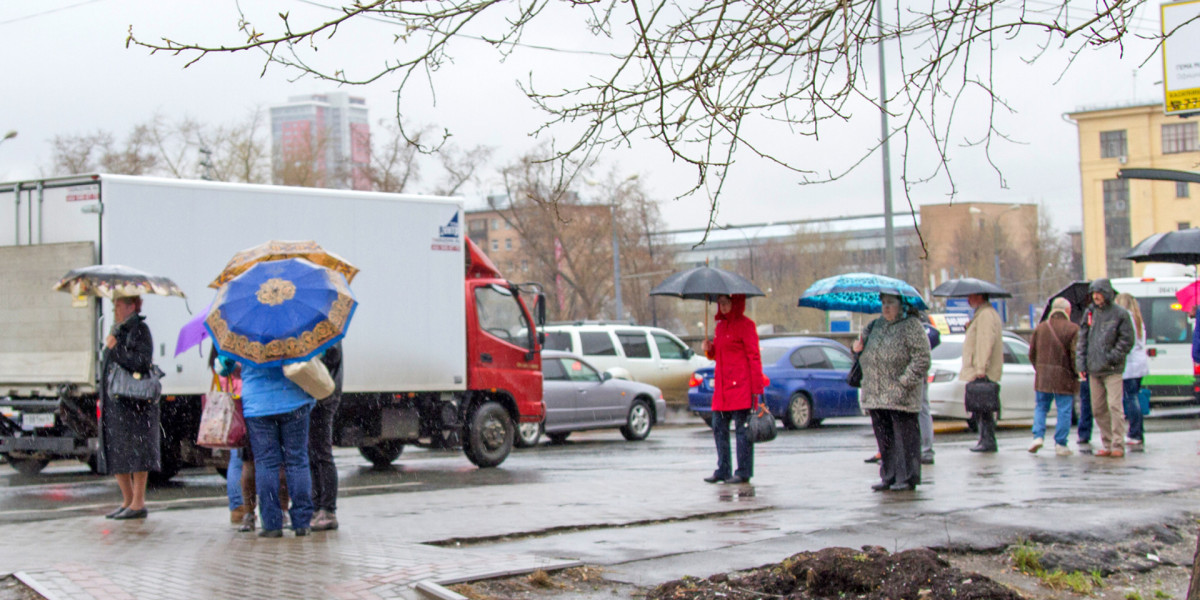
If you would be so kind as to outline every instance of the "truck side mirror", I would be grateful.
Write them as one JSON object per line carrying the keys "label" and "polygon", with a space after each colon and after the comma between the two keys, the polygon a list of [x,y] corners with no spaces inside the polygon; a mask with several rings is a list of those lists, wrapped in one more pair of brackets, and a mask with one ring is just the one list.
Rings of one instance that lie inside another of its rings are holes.
{"label": "truck side mirror", "polygon": [[546,302],[544,293],[538,293],[535,303],[535,319],[539,329],[546,324]]}

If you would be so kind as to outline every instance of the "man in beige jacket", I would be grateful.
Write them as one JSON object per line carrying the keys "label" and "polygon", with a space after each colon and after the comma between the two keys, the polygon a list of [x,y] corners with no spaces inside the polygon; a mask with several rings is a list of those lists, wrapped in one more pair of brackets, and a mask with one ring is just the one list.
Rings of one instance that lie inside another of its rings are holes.
{"label": "man in beige jacket", "polygon": [[[962,366],[959,379],[968,382],[979,379],[985,379],[992,382],[999,383],[1002,373],[1003,358],[1002,335],[1002,321],[1000,315],[990,303],[986,294],[972,294],[967,297],[969,306],[974,310],[974,314],[967,326],[962,355]],[[978,426],[979,440],[976,446],[970,449],[973,452],[997,452],[995,436],[995,414],[991,412],[971,414]]]}

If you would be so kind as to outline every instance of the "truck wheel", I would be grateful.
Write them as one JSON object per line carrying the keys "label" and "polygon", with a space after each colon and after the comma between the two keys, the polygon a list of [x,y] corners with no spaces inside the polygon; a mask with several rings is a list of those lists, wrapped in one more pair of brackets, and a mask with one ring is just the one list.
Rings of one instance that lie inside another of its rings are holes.
{"label": "truck wheel", "polygon": [[803,393],[797,393],[792,395],[787,408],[783,416],[783,422],[786,429],[792,430],[809,428],[815,425],[815,421],[812,417],[813,409],[811,400]]}
{"label": "truck wheel", "polygon": [[543,423],[522,423],[517,426],[516,436],[514,441],[514,445],[519,448],[525,448],[535,446],[539,441],[543,432]]}
{"label": "truck wheel", "polygon": [[27,476],[36,476],[47,466],[49,461],[45,459],[19,458],[8,456],[7,459],[14,469],[21,474]]}
{"label": "truck wheel", "polygon": [[393,461],[401,455],[404,445],[400,440],[383,440],[372,446],[367,446],[359,447],[360,454],[369,461],[377,468],[381,468],[389,466]]}
{"label": "truck wheel", "polygon": [[489,401],[481,404],[473,412],[468,420],[464,451],[470,461],[481,468],[494,467],[503,462],[511,451],[514,441],[515,429],[507,411],[498,403]]}
{"label": "truck wheel", "polygon": [[645,439],[649,434],[652,428],[652,413],[644,400],[636,400],[631,407],[627,417],[627,424],[620,428],[620,432],[627,441],[640,441]]}

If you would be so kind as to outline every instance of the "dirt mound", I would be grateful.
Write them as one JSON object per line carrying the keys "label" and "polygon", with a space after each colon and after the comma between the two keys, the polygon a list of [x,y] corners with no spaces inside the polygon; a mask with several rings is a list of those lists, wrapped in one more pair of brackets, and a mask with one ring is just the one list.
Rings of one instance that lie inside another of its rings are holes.
{"label": "dirt mound", "polygon": [[893,554],[878,546],[867,546],[860,550],[845,548],[826,548],[819,551],[798,553],[777,564],[767,565],[735,575],[718,574],[705,579],[687,578],[661,584],[647,595],[648,600],[748,600],[765,596],[799,600],[854,598],[865,600],[931,600],[945,598],[960,600],[1020,600],[1021,596],[1009,588],[977,573],[965,573],[951,565],[930,549],[912,549]]}

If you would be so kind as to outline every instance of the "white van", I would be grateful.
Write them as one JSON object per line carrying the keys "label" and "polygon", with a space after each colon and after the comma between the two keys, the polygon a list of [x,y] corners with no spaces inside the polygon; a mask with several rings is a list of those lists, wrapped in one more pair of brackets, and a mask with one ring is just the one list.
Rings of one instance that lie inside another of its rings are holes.
{"label": "white van", "polygon": [[551,323],[544,327],[546,349],[566,351],[580,355],[600,370],[612,372],[614,376],[653,385],[661,389],[668,402],[679,404],[686,403],[689,379],[696,369],[711,365],[712,361],[694,352],[676,336],[665,329],[621,323],[583,321],[571,323]]}
{"label": "white van", "polygon": [[[1117,293],[1127,293],[1137,298],[1146,330],[1146,347],[1150,360],[1150,374],[1142,380],[1142,385],[1150,388],[1154,404],[1200,401],[1195,390],[1199,373],[1191,358],[1191,345],[1194,323],[1184,311],[1175,295],[1178,290],[1197,280],[1191,277],[1149,277],[1138,278],[1118,278],[1110,280]],[[1155,274],[1148,267],[1147,274]]]}

